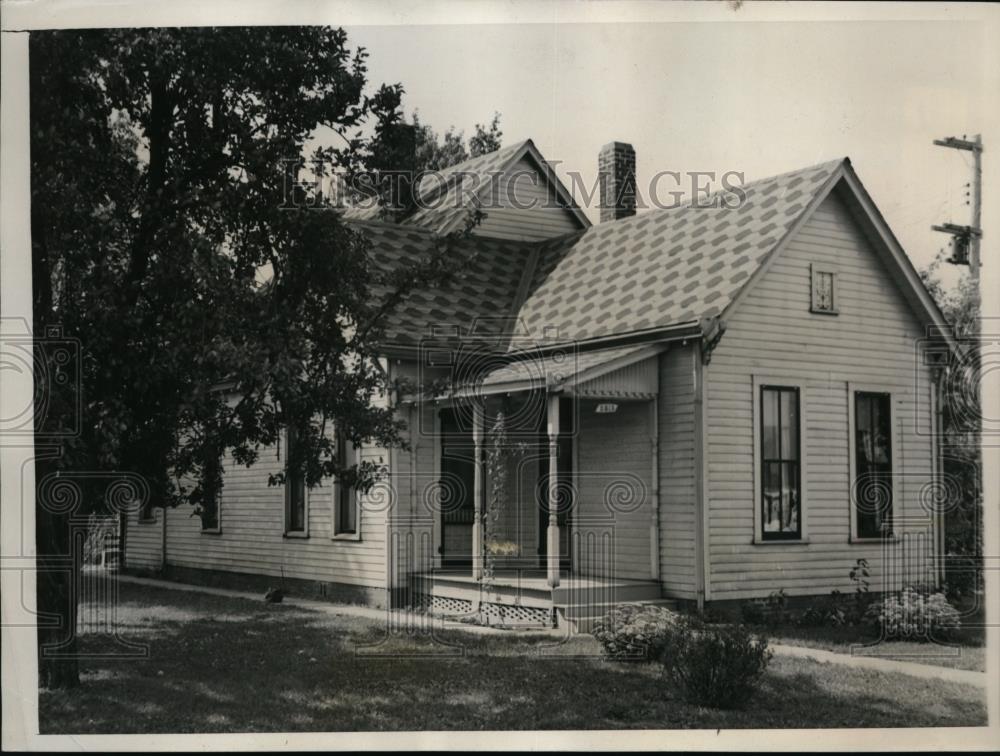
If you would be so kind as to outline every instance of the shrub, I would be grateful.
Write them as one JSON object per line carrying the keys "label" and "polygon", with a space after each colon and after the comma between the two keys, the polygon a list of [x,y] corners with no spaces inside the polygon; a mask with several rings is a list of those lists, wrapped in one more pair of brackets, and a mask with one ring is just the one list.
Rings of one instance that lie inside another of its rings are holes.
{"label": "shrub", "polygon": [[946,636],[960,627],[960,619],[957,610],[949,604],[943,592],[923,593],[910,586],[898,594],[894,594],[872,604],[866,614],[866,620],[882,629],[885,637],[915,640],[930,640],[934,637]]}
{"label": "shrub", "polygon": [[783,588],[773,592],[765,599],[754,599],[743,602],[740,607],[743,622],[750,625],[765,625],[772,628],[789,622],[791,617],[788,607],[788,599]]}
{"label": "shrub", "polygon": [[766,638],[756,638],[744,625],[728,625],[708,626],[696,618],[682,617],[672,624],[657,642],[656,652],[670,681],[676,686],[684,699],[690,703],[724,709],[738,708],[748,702],[757,689],[772,655]]}
{"label": "shrub", "polygon": [[752,625],[761,625],[765,624],[766,618],[766,603],[758,599],[753,599],[742,602],[740,607],[742,619],[745,624]]}
{"label": "shrub", "polygon": [[596,622],[592,632],[594,636],[601,644],[606,655],[611,658],[624,661],[650,659],[650,651],[657,645],[664,634],[678,619],[678,615],[668,609],[653,605],[631,604],[622,604],[614,607],[602,618]]}
{"label": "shrub", "polygon": [[832,597],[828,602],[819,602],[815,605],[806,609],[798,619],[798,625],[808,627],[838,627],[851,623],[847,611],[838,598]]}

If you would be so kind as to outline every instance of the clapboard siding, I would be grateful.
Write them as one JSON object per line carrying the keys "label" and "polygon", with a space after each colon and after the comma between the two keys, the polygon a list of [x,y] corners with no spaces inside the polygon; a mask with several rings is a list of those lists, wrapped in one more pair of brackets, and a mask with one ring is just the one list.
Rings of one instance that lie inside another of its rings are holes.
{"label": "clapboard siding", "polygon": [[[865,557],[873,567],[872,590],[882,589],[882,545],[850,543],[849,383],[883,386],[892,391],[897,437],[901,446],[894,475],[894,518],[913,518],[903,529],[924,530],[931,522],[919,502],[921,489],[931,481],[933,464],[929,422],[930,376],[914,352],[923,329],[843,201],[836,193],[827,198],[799,231],[728,320],[726,332],[706,370],[709,546],[709,599],[714,600],[766,595],[781,588],[789,594],[815,594],[852,588],[847,574],[857,558]],[[801,410],[805,431],[803,455],[805,484],[804,511],[808,544],[754,544],[753,375],[802,381],[804,392]],[[837,272],[838,316],[810,313],[810,265],[814,262],[833,266]],[[907,579],[925,579],[924,573],[910,575]]]}
{"label": "clapboard siding", "polygon": [[[596,414],[596,401],[582,400],[579,409],[580,430],[577,438],[578,492],[576,531],[579,537],[587,538],[590,533],[599,544],[603,533],[613,533],[613,577],[631,579],[650,579],[651,476],[652,469],[650,416],[649,401],[620,402],[617,412],[610,414]],[[610,557],[599,548],[576,555],[581,573],[609,576]]]}
{"label": "clapboard siding", "polygon": [[148,570],[156,570],[161,567],[162,537],[164,514],[162,509],[154,509],[154,521],[139,521],[139,511],[130,511],[128,517],[126,525],[126,536],[125,553],[126,566],[131,569]]}
{"label": "clapboard siding", "polygon": [[696,518],[695,496],[694,361],[698,356],[696,349],[690,345],[673,349],[660,356],[660,386],[658,403],[659,441],[660,561],[661,581],[665,595],[693,599],[697,594],[695,566],[696,554],[695,536]]}
{"label": "clapboard siding", "polygon": [[[426,571],[441,563],[437,549],[440,524],[438,504],[437,438],[434,418],[439,408],[431,402],[405,406],[402,416],[407,425],[404,435],[408,442],[408,449],[396,449],[393,456],[394,470],[390,477],[393,495],[390,531],[393,541],[389,549],[392,559],[392,580],[395,585],[405,585],[410,571]],[[394,375],[418,379],[417,365],[411,362],[397,362],[394,366]]]}
{"label": "clapboard siding", "polygon": [[[333,487],[330,481],[307,492],[308,537],[285,537],[284,532],[284,487],[268,486],[268,476],[282,470],[282,446],[263,449],[257,462],[250,469],[224,459],[223,489],[220,501],[220,533],[203,532],[191,506],[171,510],[167,516],[167,562],[169,566],[294,578],[377,588],[386,587],[386,536],[387,514],[393,503],[385,486],[392,481],[382,483],[360,497],[360,540],[332,539]],[[162,512],[157,512],[157,523],[131,522],[127,543],[127,562],[130,567],[159,567],[161,563]],[[360,450],[360,458],[389,466],[388,449],[367,445]]]}
{"label": "clapboard siding", "polygon": [[507,184],[507,176],[501,177],[490,189],[484,209],[486,216],[474,232],[480,235],[511,240],[530,241],[547,239],[575,231],[582,227],[568,209],[556,207],[556,193],[528,159],[523,157],[516,165],[510,175],[511,184]]}

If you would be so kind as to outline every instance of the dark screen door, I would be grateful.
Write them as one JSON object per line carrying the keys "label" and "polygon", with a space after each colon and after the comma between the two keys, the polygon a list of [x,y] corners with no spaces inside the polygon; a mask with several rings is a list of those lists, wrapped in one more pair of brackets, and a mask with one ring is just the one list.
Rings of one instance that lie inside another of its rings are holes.
{"label": "dark screen door", "polygon": [[471,431],[471,418],[450,408],[441,410],[440,417],[441,439],[441,550],[442,566],[470,566],[472,554],[472,528],[474,517],[474,447]]}

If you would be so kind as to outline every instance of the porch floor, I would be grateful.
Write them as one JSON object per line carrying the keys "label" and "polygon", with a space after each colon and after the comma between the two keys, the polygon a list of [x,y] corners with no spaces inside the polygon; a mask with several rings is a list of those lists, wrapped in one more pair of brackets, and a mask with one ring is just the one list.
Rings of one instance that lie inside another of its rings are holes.
{"label": "porch floor", "polygon": [[[495,570],[493,584],[499,586],[518,586],[529,589],[550,590],[546,571],[542,569],[499,568]],[[567,570],[560,570],[560,586],[569,585],[578,589],[606,589],[610,587],[643,586],[658,585],[652,581],[579,575]],[[422,578],[443,579],[451,582],[478,585],[479,581],[472,575],[471,568],[441,568],[436,570],[412,573],[414,577]]]}

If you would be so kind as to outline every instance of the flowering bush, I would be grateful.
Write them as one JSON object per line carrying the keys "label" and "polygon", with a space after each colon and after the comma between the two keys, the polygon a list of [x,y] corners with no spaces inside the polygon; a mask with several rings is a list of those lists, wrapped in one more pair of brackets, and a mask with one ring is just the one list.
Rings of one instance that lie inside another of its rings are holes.
{"label": "flowering bush", "polygon": [[486,541],[485,547],[488,554],[496,556],[517,556],[520,552],[520,546],[516,543],[511,541],[495,540]]}
{"label": "flowering bush", "polygon": [[913,640],[930,640],[932,637],[946,635],[960,627],[959,615],[956,609],[949,604],[943,592],[928,594],[922,593],[912,587],[908,587],[898,594],[894,594],[872,604],[866,615],[867,621],[882,628],[885,636],[891,638],[905,638]]}
{"label": "flowering bush", "polygon": [[654,650],[666,632],[678,619],[678,615],[668,609],[653,605],[631,604],[622,604],[614,607],[602,618],[596,622],[592,632],[594,636],[601,644],[607,656],[619,660],[641,660],[654,656]]}
{"label": "flowering bush", "polygon": [[671,624],[657,641],[655,649],[667,675],[686,701],[694,704],[724,709],[738,708],[748,702],[757,689],[772,655],[765,637],[755,637],[744,625],[707,625],[697,618],[684,617]]}

